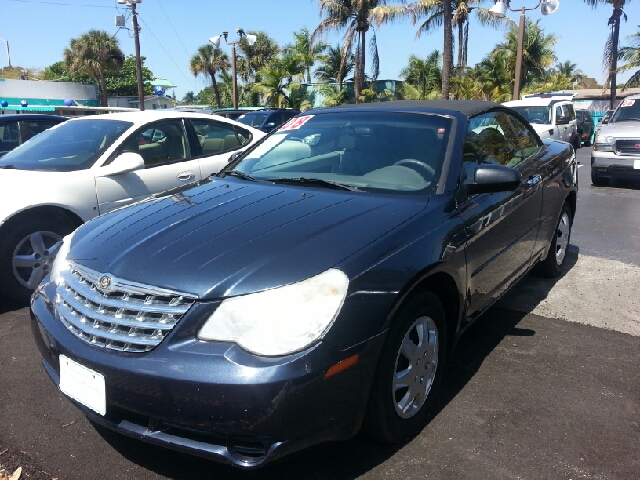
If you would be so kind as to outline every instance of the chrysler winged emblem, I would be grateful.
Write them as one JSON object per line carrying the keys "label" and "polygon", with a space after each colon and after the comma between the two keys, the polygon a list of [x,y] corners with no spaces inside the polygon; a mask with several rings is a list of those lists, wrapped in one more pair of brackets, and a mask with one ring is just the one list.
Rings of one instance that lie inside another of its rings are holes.
{"label": "chrysler winged emblem", "polygon": [[98,285],[100,289],[105,290],[107,290],[111,285],[112,280],[111,279],[108,275],[103,275],[105,276],[100,277],[98,281]]}

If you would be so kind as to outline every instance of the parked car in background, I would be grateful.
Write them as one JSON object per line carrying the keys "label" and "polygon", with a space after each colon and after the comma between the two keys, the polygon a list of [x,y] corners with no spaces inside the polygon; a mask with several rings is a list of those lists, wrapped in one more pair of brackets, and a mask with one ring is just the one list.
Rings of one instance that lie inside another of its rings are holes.
{"label": "parked car in background", "polygon": [[595,139],[595,143],[591,153],[591,178],[594,186],[604,186],[612,179],[633,179],[640,180],[640,94],[628,96],[620,102],[608,122],[602,126]]}
{"label": "parked car in background", "polygon": [[585,146],[591,146],[591,138],[594,132],[594,122],[589,111],[585,110],[575,110],[576,115],[578,132],[581,140]]}
{"label": "parked car in background", "polygon": [[291,109],[264,109],[248,112],[237,118],[237,121],[268,133],[274,130],[301,112],[299,110]]}
{"label": "parked car in background", "polygon": [[248,112],[262,109],[262,107],[244,107],[236,109],[231,108],[215,109],[211,110],[211,114],[217,115],[236,120],[243,115],[247,114]]}
{"label": "parked car in background", "polygon": [[563,141],[541,140],[532,127],[510,109],[488,101],[386,101],[316,110],[292,119],[208,180],[99,217],[66,236],[51,273],[32,297],[33,331],[47,372],[60,388],[92,421],[136,438],[248,469],[318,442],[351,438],[362,428],[379,441],[396,442],[413,436],[429,421],[447,357],[464,329],[532,268],[552,277],[563,272],[576,204],[572,147]]}
{"label": "parked car in background", "polygon": [[[596,137],[602,127],[608,123],[614,111],[615,110],[611,109],[605,112],[604,116],[600,118],[599,122],[595,125],[595,130]],[[595,135],[594,138],[595,140]]]}
{"label": "parked car in background", "polygon": [[506,101],[504,105],[514,109],[528,120],[541,138],[551,138],[568,142],[577,150],[581,146],[581,142],[571,95],[548,93],[550,94],[537,94],[527,95],[521,100]]}
{"label": "parked car in background", "polygon": [[63,237],[87,220],[167,189],[201,180],[218,171],[226,165],[232,153],[243,150],[263,136],[263,132],[225,118],[196,113],[154,110],[90,116],[72,119],[44,132],[0,158],[0,295],[26,300],[50,269]]}
{"label": "parked car in background", "polygon": [[22,144],[37,134],[62,122],[67,120],[67,117],[55,115],[41,114],[6,114],[0,116],[0,157]]}

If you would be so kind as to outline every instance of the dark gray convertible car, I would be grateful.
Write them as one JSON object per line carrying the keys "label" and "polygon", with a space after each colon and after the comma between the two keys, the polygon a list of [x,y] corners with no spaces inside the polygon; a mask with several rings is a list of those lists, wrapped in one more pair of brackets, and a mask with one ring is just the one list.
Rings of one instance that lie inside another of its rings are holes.
{"label": "dark gray convertible car", "polygon": [[322,441],[348,439],[362,429],[381,441],[398,442],[418,432],[427,423],[446,359],[464,329],[532,268],[551,277],[562,272],[576,206],[575,155],[569,143],[541,139],[524,119],[509,108],[489,102],[429,101],[369,104],[317,110],[294,118],[216,175],[192,187],[172,191],[90,221],[66,237],[51,272],[31,298],[33,332],[47,373],[65,394],[93,421],[139,439],[246,468],[255,468],[285,454]]}

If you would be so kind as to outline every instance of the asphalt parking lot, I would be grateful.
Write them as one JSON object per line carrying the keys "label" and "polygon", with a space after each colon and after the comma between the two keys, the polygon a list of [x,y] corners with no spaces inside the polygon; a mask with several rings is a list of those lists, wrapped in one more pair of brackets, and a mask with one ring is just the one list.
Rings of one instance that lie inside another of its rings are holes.
{"label": "asphalt parking lot", "polygon": [[[403,445],[384,446],[359,436],[347,442],[321,444],[285,458],[257,471],[243,472],[219,464],[145,444],[93,426],[59,392],[44,373],[30,331],[28,308],[0,304],[0,463],[12,469],[23,465],[23,478],[42,479],[249,479],[369,479],[404,478],[415,479],[553,479],[640,480],[640,303],[640,252],[633,246],[640,233],[637,209],[640,188],[592,188],[588,182],[588,166],[580,168],[581,182],[577,217],[568,260],[571,269],[559,280],[544,280],[529,276],[465,333],[448,364],[438,403],[429,425],[417,436]],[[581,149],[580,159],[588,164],[588,149]]]}

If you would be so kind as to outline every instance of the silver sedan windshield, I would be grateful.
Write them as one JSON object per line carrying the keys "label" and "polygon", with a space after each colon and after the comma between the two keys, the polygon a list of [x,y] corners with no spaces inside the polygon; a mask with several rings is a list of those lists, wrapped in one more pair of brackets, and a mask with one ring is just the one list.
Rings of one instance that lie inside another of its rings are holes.
{"label": "silver sedan windshield", "polygon": [[115,120],[93,119],[83,119],[76,121],[68,121],[37,135],[22,145],[7,154],[0,159],[0,166],[26,170],[73,171],[89,168],[106,149],[110,147],[121,134],[131,127],[133,123]]}

